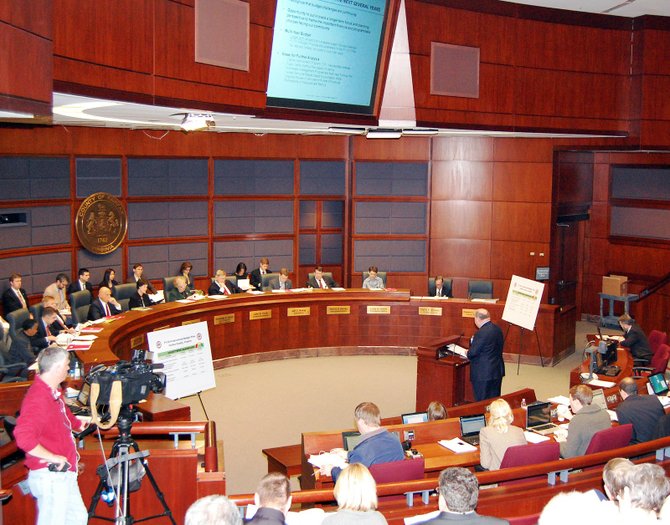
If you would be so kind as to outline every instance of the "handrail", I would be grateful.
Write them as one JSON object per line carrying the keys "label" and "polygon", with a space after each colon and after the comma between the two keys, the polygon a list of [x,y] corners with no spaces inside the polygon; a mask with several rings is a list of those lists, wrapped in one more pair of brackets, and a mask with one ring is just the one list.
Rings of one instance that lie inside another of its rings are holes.
{"label": "handrail", "polygon": [[638,295],[638,302],[643,300],[648,296],[653,294],[660,289],[670,282],[670,272],[650,286],[641,291]]}
{"label": "handrail", "polygon": [[[589,455],[519,467],[510,468],[488,472],[475,473],[480,485],[486,485],[558,472],[566,472],[604,464],[611,459],[617,457],[635,457],[655,453],[658,461],[670,458],[670,436],[652,441]],[[380,484],[377,487],[377,495],[382,496],[403,494],[407,492],[417,492],[434,489],[437,482],[436,477],[418,480]],[[321,503],[334,501],[333,489],[312,489],[292,493],[293,503]],[[247,505],[253,503],[254,494],[229,495],[229,497],[239,505]],[[567,475],[560,478],[562,482],[567,482]]]}

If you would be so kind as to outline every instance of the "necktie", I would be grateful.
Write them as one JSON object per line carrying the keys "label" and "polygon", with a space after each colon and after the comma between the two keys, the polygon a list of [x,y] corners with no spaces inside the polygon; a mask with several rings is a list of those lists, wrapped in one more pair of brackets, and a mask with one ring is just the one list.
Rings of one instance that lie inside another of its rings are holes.
{"label": "necktie", "polygon": [[51,336],[52,335],[48,325],[45,322],[45,328],[46,334],[47,336]]}
{"label": "necktie", "polygon": [[322,279],[320,282],[320,287],[324,289],[326,288],[325,281]]}
{"label": "necktie", "polygon": [[441,289],[438,288],[436,296],[437,295],[439,298],[441,295]]}
{"label": "necktie", "polygon": [[20,290],[16,290],[16,293],[21,303],[23,308],[27,308],[27,305],[24,297]]}
{"label": "necktie", "polygon": [[230,295],[230,293],[228,289],[224,283],[223,287],[224,295]]}
{"label": "necktie", "polygon": [[107,303],[103,303],[105,308],[105,314],[108,318],[111,315],[109,307]]}

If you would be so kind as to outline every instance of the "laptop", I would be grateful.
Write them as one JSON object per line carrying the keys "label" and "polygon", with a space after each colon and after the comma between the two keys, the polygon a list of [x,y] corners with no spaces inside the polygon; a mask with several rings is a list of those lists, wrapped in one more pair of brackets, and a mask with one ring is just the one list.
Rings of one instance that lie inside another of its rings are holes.
{"label": "laptop", "polygon": [[592,404],[598,406],[604,410],[608,410],[607,402],[604,393],[603,389],[596,389],[591,392],[593,393]]}
{"label": "laptop", "polygon": [[89,416],[91,415],[89,406],[90,386],[89,382],[84,382],[75,401],[69,404],[70,411],[75,415],[85,416]]}
{"label": "laptop", "polygon": [[551,403],[538,401],[527,406],[527,414],[526,429],[542,435],[547,435],[555,432],[559,427],[551,422]]}
{"label": "laptop", "polygon": [[479,415],[465,416],[460,416],[459,419],[461,435],[462,440],[474,446],[479,446],[479,438],[480,430],[486,426],[485,414],[477,414]]}
{"label": "laptop", "polygon": [[362,437],[359,431],[346,431],[342,433],[343,448],[347,451],[350,451],[354,449],[357,444],[361,441]]}
{"label": "laptop", "polygon": [[652,390],[655,395],[663,395],[667,394],[669,389],[668,384],[663,373],[658,373],[652,375],[648,377],[649,383],[651,386]]}
{"label": "laptop", "polygon": [[427,412],[415,412],[413,413],[402,414],[401,418],[402,420],[402,424],[411,424],[427,422],[428,418]]}

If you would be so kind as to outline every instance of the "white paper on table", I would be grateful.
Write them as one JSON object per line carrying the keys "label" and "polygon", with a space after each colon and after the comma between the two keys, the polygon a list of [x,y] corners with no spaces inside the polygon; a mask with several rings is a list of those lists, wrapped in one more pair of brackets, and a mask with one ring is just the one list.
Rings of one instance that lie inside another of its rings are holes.
{"label": "white paper on table", "polygon": [[215,295],[211,295],[207,296],[211,299],[214,299],[218,300],[223,299],[227,299],[228,297],[227,295],[217,294],[213,294]]}
{"label": "white paper on table", "polygon": [[528,443],[532,443],[534,444],[544,442],[549,440],[551,438],[548,436],[544,436],[531,431],[524,431],[524,435]]}
{"label": "white paper on table", "polygon": [[75,336],[74,341],[94,341],[98,337],[95,335],[90,334],[92,335],[79,335]]}
{"label": "white paper on table", "polygon": [[473,452],[478,448],[470,444],[457,437],[452,439],[446,440],[442,440],[438,441],[438,444],[456,453],[460,453]]}
{"label": "white paper on table", "polygon": [[548,401],[557,405],[570,406],[570,402],[569,397],[561,395],[560,395],[548,398]]}
{"label": "white paper on table", "polygon": [[615,386],[615,382],[599,380],[600,379],[593,379],[587,382],[587,384],[594,386],[598,386],[604,388],[609,388]]}
{"label": "white paper on table", "polygon": [[346,289],[341,287],[332,287],[331,290],[340,292],[341,291],[346,291]]}

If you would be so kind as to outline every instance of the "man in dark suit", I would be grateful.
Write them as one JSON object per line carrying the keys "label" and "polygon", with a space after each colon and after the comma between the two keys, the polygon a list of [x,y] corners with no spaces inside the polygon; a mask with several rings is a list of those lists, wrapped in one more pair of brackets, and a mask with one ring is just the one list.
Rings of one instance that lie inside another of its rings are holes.
{"label": "man in dark suit", "polygon": [[659,419],[664,416],[664,408],[656,395],[638,395],[638,388],[637,383],[630,377],[622,380],[619,384],[620,395],[623,401],[616,408],[617,419],[620,425],[630,423],[633,425],[633,433],[630,443],[631,445],[652,440]]}
{"label": "man in dark suit", "polygon": [[39,348],[32,345],[32,339],[36,336],[38,329],[38,322],[33,319],[26,319],[23,323],[20,330],[18,330],[15,338],[13,338],[9,351],[9,364],[20,363],[25,363],[29,366],[35,362]]}
{"label": "man in dark suit", "polygon": [[448,297],[449,291],[444,283],[444,279],[441,275],[435,276],[435,291],[430,295],[436,297]]}
{"label": "man in dark suit", "polygon": [[456,525],[461,524],[484,525],[508,524],[508,521],[493,517],[479,515],[475,510],[478,500],[479,487],[477,479],[468,469],[459,467],[451,467],[442,471],[439,478],[439,497],[438,504],[441,512],[438,516],[423,523],[427,525]]}
{"label": "man in dark suit", "polygon": [[290,290],[292,287],[292,283],[288,276],[289,276],[288,268],[281,268],[278,277],[270,281],[270,286],[272,290]]}
{"label": "man in dark suit", "polygon": [[262,276],[268,273],[273,273],[269,268],[269,259],[266,257],[261,257],[259,267],[251,272],[249,277],[250,281],[250,286],[254,289],[262,291]]}
{"label": "man in dark suit", "polygon": [[618,320],[621,327],[624,332],[624,339],[620,345],[629,349],[634,359],[639,361],[639,365],[645,366],[649,364],[653,355],[647,338],[643,331],[628,314],[623,314]]}
{"label": "man in dark suit", "polygon": [[78,279],[74,281],[69,285],[67,290],[69,295],[73,293],[78,291],[82,291],[86,290],[93,294],[93,286],[89,283],[90,275],[90,271],[86,268],[80,268],[78,274]]}
{"label": "man in dark suit", "polygon": [[31,342],[33,346],[41,350],[56,342],[56,338],[57,332],[52,332],[52,326],[56,321],[58,316],[58,312],[55,308],[49,307],[44,307],[42,311],[41,317],[38,321],[37,333],[32,337]]}
{"label": "man in dark suit", "polygon": [[234,282],[226,280],[227,274],[224,270],[220,269],[216,271],[214,280],[208,290],[208,295],[229,295],[243,292]]}
{"label": "man in dark suit", "polygon": [[338,286],[336,282],[329,276],[324,276],[322,266],[317,266],[314,270],[314,275],[310,277],[307,283],[307,287],[324,289],[336,287]]}
{"label": "man in dark suit", "polygon": [[143,277],[143,265],[140,263],[135,263],[132,268],[132,274],[129,278],[128,282],[137,283],[138,280],[143,279],[147,282],[147,289],[150,294],[156,294],[156,290],[151,283],[147,277]]}
{"label": "man in dark suit", "polygon": [[122,313],[122,309],[118,302],[112,297],[110,288],[102,286],[99,290],[97,299],[91,303],[89,310],[87,320],[92,321]]}
{"label": "man in dark suit", "polygon": [[470,377],[474,392],[476,401],[487,399],[500,396],[502,379],[505,374],[505,370],[503,358],[503,349],[504,341],[502,330],[490,320],[490,313],[484,309],[479,309],[475,312],[474,321],[478,329],[472,340],[467,356],[470,361]]}
{"label": "man in dark suit", "polygon": [[260,482],[254,495],[254,502],[258,508],[255,514],[252,518],[245,520],[245,524],[252,525],[284,525],[287,514],[291,506],[291,494],[290,483],[287,477],[283,474],[276,472],[272,472],[263,477]]}
{"label": "man in dark suit", "polygon": [[22,275],[17,273],[12,273],[9,278],[9,288],[3,293],[2,297],[4,312],[5,316],[9,314],[10,312],[24,308],[28,308],[28,297],[26,291],[21,287],[22,283]]}

